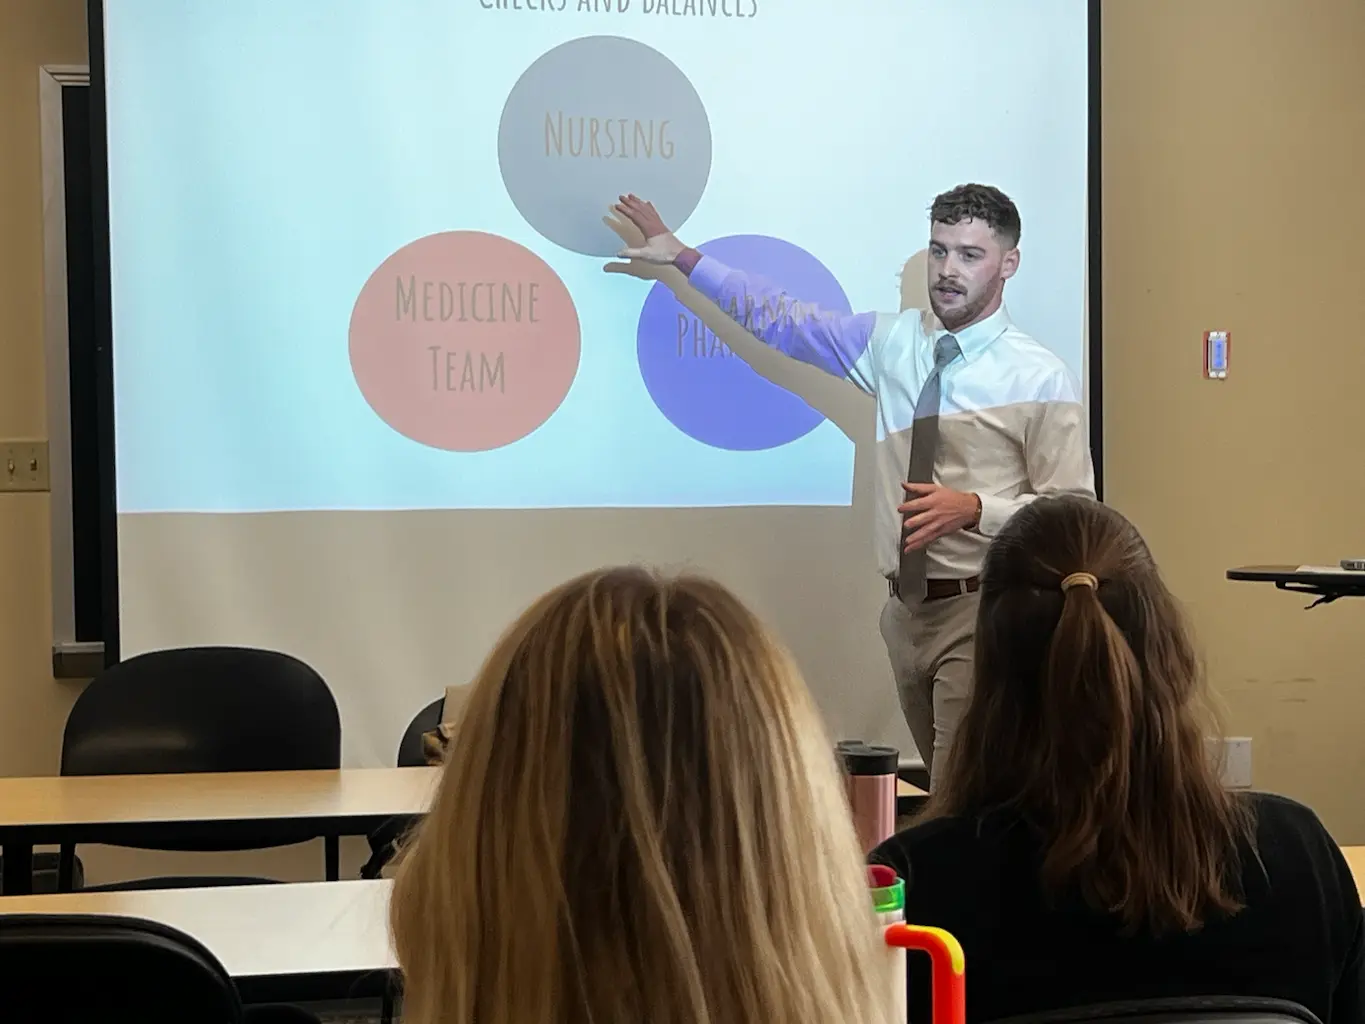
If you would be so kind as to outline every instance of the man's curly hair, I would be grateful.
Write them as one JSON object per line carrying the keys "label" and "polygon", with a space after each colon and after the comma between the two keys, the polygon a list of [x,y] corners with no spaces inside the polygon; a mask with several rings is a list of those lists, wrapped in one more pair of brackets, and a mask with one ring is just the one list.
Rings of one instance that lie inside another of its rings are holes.
{"label": "man's curly hair", "polygon": [[1016,247],[1021,235],[1021,219],[1017,208],[1009,197],[993,186],[978,184],[963,184],[937,196],[930,207],[930,223],[941,223],[952,226],[969,219],[984,221],[1007,250]]}

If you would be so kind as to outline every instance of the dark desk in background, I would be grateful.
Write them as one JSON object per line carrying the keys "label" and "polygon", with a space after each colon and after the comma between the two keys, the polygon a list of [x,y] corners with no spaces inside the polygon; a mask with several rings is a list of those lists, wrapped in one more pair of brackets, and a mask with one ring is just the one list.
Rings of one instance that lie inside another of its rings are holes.
{"label": "dark desk in background", "polygon": [[1281,565],[1240,566],[1227,571],[1226,576],[1231,581],[1271,583],[1278,589],[1317,598],[1308,607],[1314,607],[1346,597],[1365,597],[1365,572],[1340,570],[1326,567]]}

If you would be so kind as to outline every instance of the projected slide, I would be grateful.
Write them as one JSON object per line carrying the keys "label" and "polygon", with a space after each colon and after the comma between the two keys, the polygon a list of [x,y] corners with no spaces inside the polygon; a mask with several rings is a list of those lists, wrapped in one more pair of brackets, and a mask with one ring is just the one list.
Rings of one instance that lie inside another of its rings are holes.
{"label": "projected slide", "polygon": [[1083,373],[1086,206],[1086,0],[907,0],[894,4],[788,0],[241,0],[105,0],[118,497],[119,512],[771,505],[846,505],[851,501],[855,446],[779,365],[753,369],[732,324],[689,303],[684,282],[602,273],[629,238],[629,226],[605,215],[622,192],[648,197],[682,239],[732,266],[762,275],[823,310],[893,312],[922,301],[928,204],[936,193],[968,180],[999,185],[1023,213],[1022,268],[1005,293],[1013,319]]}

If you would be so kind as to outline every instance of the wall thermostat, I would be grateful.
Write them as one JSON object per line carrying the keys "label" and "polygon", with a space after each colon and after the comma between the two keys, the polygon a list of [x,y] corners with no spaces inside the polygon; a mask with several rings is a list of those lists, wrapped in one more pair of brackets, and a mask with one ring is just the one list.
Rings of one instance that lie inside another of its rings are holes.
{"label": "wall thermostat", "polygon": [[1230,332],[1224,331],[1212,331],[1204,333],[1204,375],[1205,379],[1222,380],[1227,378],[1231,343]]}

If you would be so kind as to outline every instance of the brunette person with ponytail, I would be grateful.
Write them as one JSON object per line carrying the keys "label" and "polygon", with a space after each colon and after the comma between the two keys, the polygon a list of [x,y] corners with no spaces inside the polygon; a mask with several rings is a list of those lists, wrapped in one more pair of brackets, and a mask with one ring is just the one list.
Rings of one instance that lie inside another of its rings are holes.
{"label": "brunette person with ponytail", "polygon": [[[973,1021],[1125,999],[1204,995],[1265,996],[1301,1003],[1326,1024],[1362,1022],[1362,904],[1344,857],[1311,810],[1286,798],[1225,791],[1206,738],[1219,733],[1205,716],[1200,662],[1178,606],[1164,584],[1140,535],[1119,513],[1086,498],[1047,496],[1019,510],[992,544],[985,559],[976,637],[974,690],[946,766],[923,819],[873,852],[910,880],[907,919],[944,928],[961,940],[969,966],[967,1008]],[[922,1021],[926,983],[911,965],[911,1022]]]}

